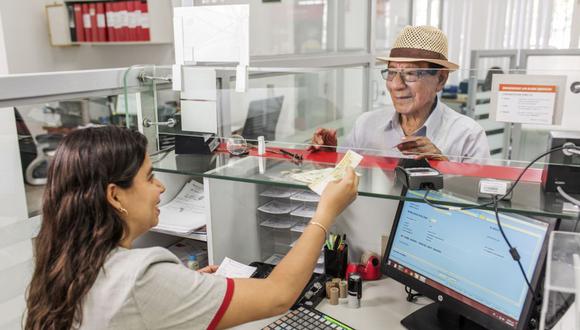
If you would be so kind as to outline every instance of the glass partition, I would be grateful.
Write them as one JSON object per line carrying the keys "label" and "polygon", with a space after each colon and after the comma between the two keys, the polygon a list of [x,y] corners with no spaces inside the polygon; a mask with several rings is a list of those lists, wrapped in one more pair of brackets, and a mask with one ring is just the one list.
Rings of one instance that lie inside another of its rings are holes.
{"label": "glass partition", "polygon": [[300,0],[280,1],[273,1],[266,3],[260,0],[227,0],[218,2],[202,0],[195,0],[194,5],[199,6],[210,5],[249,4],[252,15],[250,22],[250,34],[251,38],[250,51],[250,56],[270,56],[277,55],[322,53],[340,51],[365,50],[368,31],[368,26],[360,22],[367,22],[369,1]]}
{"label": "glass partition", "polygon": [[[215,99],[210,107],[217,119],[212,132],[196,131],[185,127],[205,120],[201,99],[184,99],[175,104],[175,115],[179,123],[168,135],[209,138],[206,133],[214,133],[215,152],[203,155],[181,150],[161,155],[155,166],[160,171],[259,183],[306,187],[305,183],[295,179],[291,173],[307,173],[335,166],[349,148],[362,155],[360,193],[369,196],[398,199],[401,187],[395,179],[394,169],[401,158],[426,158],[444,175],[445,189],[463,199],[465,204],[482,202],[478,194],[478,183],[482,177],[515,181],[530,161],[548,150],[548,132],[578,130],[563,119],[560,125],[532,125],[498,119],[493,108],[502,102],[503,107],[518,107],[518,102],[506,104],[506,92],[498,93],[499,80],[505,85],[554,86],[552,118],[568,118],[575,96],[569,89],[574,83],[574,70],[547,69],[530,72],[502,67],[510,63],[499,59],[485,62],[491,66],[485,69],[448,71],[436,69],[404,71],[402,80],[400,71],[387,72],[386,65],[380,63],[372,70],[367,67],[313,68],[250,68],[247,92],[235,92],[235,69],[226,67],[215,67]],[[561,151],[555,151],[553,157],[540,159],[523,175],[511,201],[501,206],[506,210],[567,217],[577,216],[564,212],[564,202],[559,195],[546,192],[541,185],[543,168],[549,164],[564,165],[572,171],[580,170],[579,156],[563,156]],[[424,119],[414,131],[403,131],[414,117],[406,115],[418,101],[437,105],[428,111],[435,119]],[[402,145],[408,141],[400,139],[406,134],[421,139],[426,148],[417,142],[416,149]],[[325,145],[314,136],[321,127],[329,130],[321,134],[330,143],[336,135],[335,145]],[[511,93],[525,102],[531,93],[529,89]],[[259,155],[257,145],[260,135],[265,139],[265,154]],[[550,98],[541,93],[539,102],[548,102]],[[195,114],[184,123],[188,110]],[[425,92],[429,86],[435,86],[429,96]],[[446,84],[439,78],[448,74]],[[475,81],[475,88],[470,88],[471,81]],[[534,111],[543,111],[539,105]],[[184,103],[194,102],[185,108]],[[519,158],[514,155],[528,155]]]}
{"label": "glass partition", "polygon": [[[28,94],[18,98],[0,99],[5,107],[1,111],[12,111],[15,117],[19,151],[29,218],[41,214],[42,200],[49,164],[60,141],[69,133],[75,130],[93,126],[112,125],[139,129],[143,110],[149,106],[154,114],[157,107],[149,101],[155,99],[153,88],[158,88],[142,79],[143,83],[139,82],[138,74],[121,69],[103,70],[51,73],[50,81],[59,81],[59,84],[43,85],[38,91],[33,88],[25,89]],[[47,75],[1,76],[1,82],[7,86],[18,86],[19,82],[25,80],[26,85],[39,86],[38,81]],[[145,75],[153,73],[142,66],[141,71]],[[16,92],[5,91],[12,97]],[[91,82],[85,87],[81,82]],[[74,82],[69,85],[69,80]]]}

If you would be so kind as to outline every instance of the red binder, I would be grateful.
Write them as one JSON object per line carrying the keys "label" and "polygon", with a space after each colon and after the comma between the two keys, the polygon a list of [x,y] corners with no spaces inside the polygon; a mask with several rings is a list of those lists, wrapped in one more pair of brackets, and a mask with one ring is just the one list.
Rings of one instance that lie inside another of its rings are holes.
{"label": "red binder", "polygon": [[140,40],[146,41],[150,41],[150,23],[148,9],[148,5],[147,1],[142,1],[140,2],[141,14],[141,31],[142,39]]}
{"label": "red binder", "polygon": [[140,0],[133,0],[134,15],[135,23],[135,41],[143,41],[143,30],[141,21],[142,21],[141,3]]}
{"label": "red binder", "polygon": [[76,41],[79,42],[83,42],[85,41],[85,37],[83,19],[82,8],[81,4],[75,3],[73,7],[74,9],[75,31],[76,37]]}
{"label": "red binder", "polygon": [[126,1],[127,10],[128,16],[128,41],[137,41],[137,29],[136,10],[134,5],[134,1]]}
{"label": "red binder", "polygon": [[88,42],[92,42],[93,41],[92,37],[91,24],[91,20],[89,8],[89,4],[87,3],[83,3],[82,6],[83,27],[84,33],[84,41]]}
{"label": "red binder", "polygon": [[112,6],[113,16],[113,28],[115,37],[115,41],[121,41],[121,25],[122,21],[120,15],[120,10],[119,3],[115,2],[114,2],[110,5]]}
{"label": "red binder", "polygon": [[106,22],[107,36],[106,40],[112,42],[116,41],[115,28],[115,24],[113,7],[114,3],[108,2],[106,3],[105,4],[105,12]]}
{"label": "red binder", "polygon": [[105,11],[105,7],[104,3],[100,2],[96,2],[96,17],[98,40],[100,42],[105,42],[106,40],[106,26]]}
{"label": "red binder", "polygon": [[124,1],[120,1],[118,4],[118,10],[119,8],[118,14],[119,12],[118,17],[120,21],[119,32],[118,36],[120,36],[119,41],[127,41],[130,39],[128,38],[129,32],[129,24],[128,20],[129,20],[127,9],[127,3]]}
{"label": "red binder", "polygon": [[91,25],[91,41],[95,42],[99,41],[98,29],[97,24],[96,7],[96,3],[90,3],[89,5],[89,9]]}

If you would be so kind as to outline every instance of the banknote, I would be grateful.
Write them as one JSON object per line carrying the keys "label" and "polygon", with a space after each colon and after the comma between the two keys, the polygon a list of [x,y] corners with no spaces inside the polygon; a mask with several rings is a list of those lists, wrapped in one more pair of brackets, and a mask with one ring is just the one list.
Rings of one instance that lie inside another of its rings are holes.
{"label": "banknote", "polygon": [[356,168],[362,160],[363,156],[351,150],[349,150],[337,165],[323,177],[313,182],[309,186],[309,188],[318,194],[321,195],[324,190],[328,184],[330,182],[342,179],[344,176],[348,167]]}
{"label": "banknote", "polygon": [[309,184],[313,183],[322,179],[327,175],[331,173],[334,169],[335,168],[324,168],[326,169],[321,169],[302,172],[298,173],[294,173],[290,174],[290,177],[295,180],[301,182],[308,184]]}

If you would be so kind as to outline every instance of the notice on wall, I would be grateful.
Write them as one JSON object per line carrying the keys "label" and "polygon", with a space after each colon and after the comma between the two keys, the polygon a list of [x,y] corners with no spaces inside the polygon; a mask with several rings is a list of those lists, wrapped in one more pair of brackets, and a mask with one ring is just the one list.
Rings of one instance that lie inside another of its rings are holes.
{"label": "notice on wall", "polygon": [[553,119],[555,103],[557,92],[557,85],[535,85],[513,84],[499,84],[496,121],[532,124],[544,124],[549,125],[553,123]]}
{"label": "notice on wall", "polygon": [[543,125],[548,125],[559,124],[562,116],[562,107],[564,94],[563,90],[566,80],[566,76],[540,75],[502,74],[493,76],[491,102],[492,114],[492,119],[501,122]]}

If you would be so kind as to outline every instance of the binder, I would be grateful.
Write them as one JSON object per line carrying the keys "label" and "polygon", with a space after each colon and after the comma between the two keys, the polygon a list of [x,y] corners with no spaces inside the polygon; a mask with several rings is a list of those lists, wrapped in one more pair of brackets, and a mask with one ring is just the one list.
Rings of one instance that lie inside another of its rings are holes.
{"label": "binder", "polygon": [[75,15],[74,10],[74,5],[69,3],[66,4],[68,18],[69,22],[69,30],[70,38],[71,42],[75,42],[77,41],[76,32]]}
{"label": "binder", "polygon": [[128,21],[128,41],[137,41],[137,15],[134,1],[130,0],[132,1],[125,1],[127,9]]}
{"label": "binder", "polygon": [[91,42],[93,41],[92,37],[91,24],[91,19],[89,9],[89,4],[87,3],[83,3],[82,6],[83,26],[84,26],[83,30],[84,30],[85,41],[87,42]]}
{"label": "binder", "polygon": [[120,36],[119,42],[120,41],[127,41],[129,40],[128,36],[129,24],[128,19],[127,3],[124,1],[120,1],[118,4],[119,13],[120,21],[119,32],[118,36]]}
{"label": "binder", "polygon": [[116,41],[115,21],[115,17],[114,8],[113,10],[114,3],[108,2],[106,2],[105,5],[106,28],[107,32],[107,36],[106,40],[112,42]]}
{"label": "binder", "polygon": [[148,9],[148,5],[147,1],[142,1],[140,2],[141,14],[141,26],[142,40],[145,41],[150,41],[150,23]]}
{"label": "binder", "polygon": [[135,41],[143,41],[143,30],[141,22],[142,21],[141,2],[140,0],[133,0],[133,4],[135,19]]}
{"label": "binder", "polygon": [[96,8],[96,20],[97,34],[98,38],[97,41],[101,42],[105,42],[106,40],[106,26],[105,11],[105,7],[103,2],[98,2],[95,4]]}
{"label": "binder", "polygon": [[75,3],[73,6],[74,10],[75,30],[76,30],[75,35],[76,33],[76,42],[84,42],[85,40],[85,36],[83,20],[83,15],[82,8],[81,4]]}
{"label": "binder", "polygon": [[113,27],[115,37],[115,41],[122,41],[122,33],[121,29],[122,25],[122,19],[120,11],[120,5],[117,1],[112,3],[113,19],[114,24]]}
{"label": "binder", "polygon": [[91,42],[95,42],[99,41],[98,29],[97,24],[96,7],[96,3],[91,3],[89,4],[89,8],[91,27],[90,29],[91,33]]}

